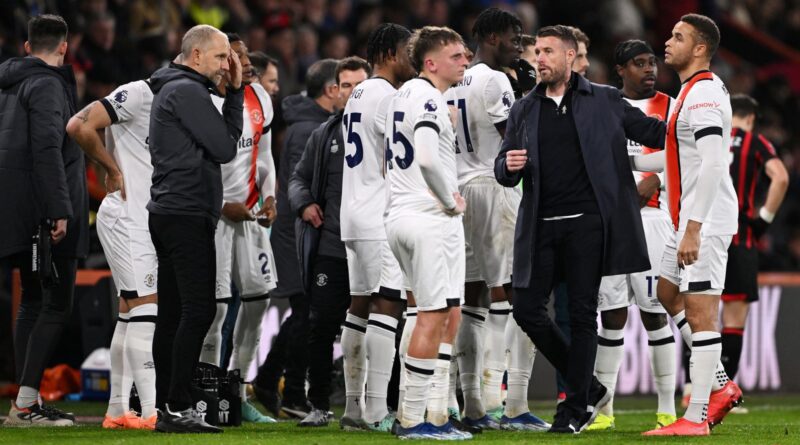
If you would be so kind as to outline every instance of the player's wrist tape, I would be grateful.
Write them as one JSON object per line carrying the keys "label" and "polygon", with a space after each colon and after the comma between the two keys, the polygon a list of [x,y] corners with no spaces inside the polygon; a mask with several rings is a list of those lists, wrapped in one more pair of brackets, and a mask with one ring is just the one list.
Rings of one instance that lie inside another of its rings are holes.
{"label": "player's wrist tape", "polygon": [[775,213],[769,212],[765,207],[761,207],[759,211],[759,217],[768,223],[772,223],[775,217]]}

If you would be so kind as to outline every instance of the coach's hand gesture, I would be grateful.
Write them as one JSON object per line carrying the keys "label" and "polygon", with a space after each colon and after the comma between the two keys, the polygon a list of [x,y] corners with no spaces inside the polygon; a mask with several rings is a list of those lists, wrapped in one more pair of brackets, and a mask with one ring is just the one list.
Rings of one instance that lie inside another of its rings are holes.
{"label": "coach's hand gesture", "polygon": [[242,83],[242,70],[241,63],[237,54],[237,53],[230,49],[230,53],[228,59],[229,68],[226,74],[226,81],[232,88],[237,90],[241,87]]}
{"label": "coach's hand gesture", "polygon": [[523,149],[516,150],[509,150],[506,154],[506,168],[509,173],[515,173],[523,169],[527,161],[527,150]]}

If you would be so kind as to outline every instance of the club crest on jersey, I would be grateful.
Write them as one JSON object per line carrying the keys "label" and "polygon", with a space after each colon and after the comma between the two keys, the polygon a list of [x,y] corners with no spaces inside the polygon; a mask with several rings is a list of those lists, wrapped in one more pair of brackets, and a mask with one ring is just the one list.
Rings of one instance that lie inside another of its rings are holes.
{"label": "club crest on jersey", "polygon": [[127,99],[128,94],[127,90],[122,90],[115,94],[114,99],[116,102],[121,103],[125,102]]}
{"label": "club crest on jersey", "polygon": [[424,105],[424,109],[427,111],[431,112],[435,112],[438,108],[434,100],[433,99],[429,99]]}
{"label": "club crest on jersey", "polygon": [[263,115],[260,110],[254,110],[252,111],[251,112],[251,121],[256,124],[259,124],[263,123],[264,119]]}
{"label": "club crest on jersey", "polygon": [[506,107],[510,108],[512,105],[511,97],[511,93],[507,91],[503,93],[502,98],[503,103]]}

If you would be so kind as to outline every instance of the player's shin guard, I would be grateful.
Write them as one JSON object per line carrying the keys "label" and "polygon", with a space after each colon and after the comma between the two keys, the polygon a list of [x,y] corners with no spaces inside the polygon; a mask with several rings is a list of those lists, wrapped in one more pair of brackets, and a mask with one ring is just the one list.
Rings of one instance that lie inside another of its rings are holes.
{"label": "player's shin guard", "polygon": [[362,419],[361,400],[363,396],[366,373],[366,363],[365,334],[367,330],[367,320],[356,316],[348,312],[344,324],[344,328],[341,335],[346,399],[344,416],[353,419]]}
{"label": "player's shin guard", "polygon": [[536,352],[534,345],[528,336],[519,326],[513,317],[508,317],[505,333],[505,342],[508,354],[508,388],[504,414],[507,418],[514,418],[529,412],[528,399],[528,388]]}
{"label": "player's shin guard", "polygon": [[368,361],[365,401],[364,420],[369,423],[380,422],[388,413],[386,400],[394,362],[396,332],[398,320],[391,316],[380,314],[370,314],[366,329],[365,341],[366,345],[366,357]]}
{"label": "player's shin guard", "polygon": [[[142,410],[141,414],[143,419],[148,419],[156,414],[155,404],[156,400],[155,371],[152,348],[155,329],[155,324],[158,308],[157,304],[149,303],[135,307],[130,310],[130,321],[126,335],[125,350],[126,362],[129,368],[139,396]],[[130,394],[130,385],[126,390]]]}
{"label": "player's shin guard", "polygon": [[503,344],[505,335],[505,327],[511,311],[511,306],[507,301],[491,303],[488,320],[488,332],[486,336],[482,392],[483,407],[487,410],[492,410],[502,406],[501,390],[502,380],[505,369],[505,348],[497,346]]}
{"label": "player's shin guard", "polygon": [[438,426],[445,424],[448,420],[448,416],[447,407],[449,399],[448,393],[449,389],[449,369],[452,351],[452,344],[440,343],[438,358],[435,362],[435,372],[431,381],[427,407],[427,421],[432,424]]}
{"label": "player's shin guard", "polygon": [[[490,309],[470,306],[462,306],[462,320],[456,337],[455,348],[455,354],[457,358],[461,384],[464,400],[464,414],[471,419],[480,419],[486,414],[481,397],[481,374],[483,370],[484,348],[484,343],[486,336],[486,319]],[[495,344],[494,347],[501,348],[501,344]]]}
{"label": "player's shin guard", "polygon": [[601,327],[598,336],[598,345],[596,357],[595,374],[597,378],[608,390],[612,394],[612,398],[600,411],[600,413],[613,418],[613,395],[615,390],[621,363],[624,356],[624,329],[614,330]]}
{"label": "player's shin guard", "polygon": [[415,327],[417,318],[417,307],[408,307],[405,316],[405,321],[398,352],[400,364],[403,366],[402,371],[399,376],[398,398],[401,402],[398,406],[397,418],[400,418],[403,410],[403,401],[406,388],[406,374],[404,365],[408,350],[412,333]]}
{"label": "player's shin guard", "polygon": [[[115,326],[114,332],[111,340],[110,353],[111,370],[110,377],[110,395],[108,407],[106,414],[110,417],[114,418],[118,418],[124,415],[129,409],[128,403],[131,388],[129,372],[125,367],[124,353],[124,349],[128,324],[129,314],[125,313],[119,313],[119,318]],[[127,380],[127,392],[123,389],[125,380]]]}
{"label": "player's shin guard", "polygon": [[691,422],[698,423],[705,421],[707,417],[707,410],[710,394],[712,390],[712,384],[715,379],[716,368],[721,354],[721,338],[718,332],[707,331],[694,333],[692,337],[692,351],[690,371],[693,387],[690,402],[684,417]]}
{"label": "player's shin guard", "polygon": [[651,368],[658,396],[658,408],[657,413],[675,415],[675,406],[674,399],[676,383],[676,349],[673,333],[669,325],[667,325],[659,329],[651,331],[647,331],[650,357]]}
{"label": "player's shin guard", "polygon": [[[242,298],[241,304],[238,312],[233,335],[233,348],[231,354],[231,360],[235,369],[239,369],[243,378],[246,379],[250,368],[255,358],[256,351],[258,350],[261,334],[261,323],[269,302],[266,295],[253,298]],[[246,385],[240,385],[240,395],[243,401],[246,400]]]}
{"label": "player's shin guard", "polygon": [[401,403],[402,410],[398,412],[398,418],[402,426],[406,428],[412,427],[424,422],[424,418],[427,402],[430,396],[430,388],[437,360],[435,359],[421,359],[409,356],[405,356],[405,360],[403,373],[405,376],[405,391]]}
{"label": "player's shin guard", "polygon": [[220,355],[221,351],[222,329],[228,308],[228,303],[217,301],[216,306],[216,311],[214,319],[205,337],[202,348],[199,361],[219,366],[221,358]]}

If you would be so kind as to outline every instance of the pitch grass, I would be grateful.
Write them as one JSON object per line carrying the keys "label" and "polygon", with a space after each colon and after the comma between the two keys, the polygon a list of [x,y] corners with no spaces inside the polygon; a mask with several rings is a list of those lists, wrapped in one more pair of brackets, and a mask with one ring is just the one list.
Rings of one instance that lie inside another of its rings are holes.
{"label": "pitch grass", "polygon": [[[748,396],[745,402],[751,413],[743,415],[730,415],[723,424],[715,429],[711,437],[695,438],[647,438],[640,435],[642,431],[652,428],[655,422],[655,398],[622,398],[616,401],[616,430],[604,432],[586,432],[578,436],[568,436],[534,433],[488,432],[477,436],[471,443],[512,444],[540,443],[547,444],[562,444],[571,443],[613,445],[622,444],[683,444],[687,443],[736,445],[743,444],[800,444],[800,395]],[[0,444],[18,444],[35,445],[56,444],[60,445],[77,444],[137,444],[148,445],[171,444],[338,444],[357,445],[398,444],[399,440],[387,434],[359,432],[347,433],[340,431],[337,423],[325,428],[299,428],[294,422],[262,425],[247,424],[239,428],[229,428],[221,435],[164,435],[141,431],[105,431],[97,423],[71,428],[0,428]],[[106,406],[102,403],[65,403],[57,405],[80,416],[102,416]],[[546,419],[551,419],[554,412],[553,402],[530,402],[535,413]],[[9,400],[0,400],[0,408],[3,414],[8,412]]]}

